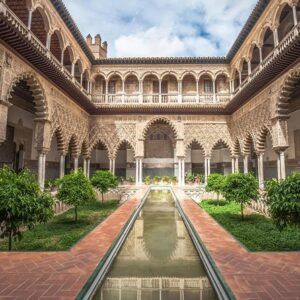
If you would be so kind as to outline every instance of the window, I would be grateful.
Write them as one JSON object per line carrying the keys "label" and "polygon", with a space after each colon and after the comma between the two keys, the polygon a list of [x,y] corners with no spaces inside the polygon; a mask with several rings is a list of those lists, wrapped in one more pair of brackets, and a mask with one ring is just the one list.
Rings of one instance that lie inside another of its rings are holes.
{"label": "window", "polygon": [[212,81],[210,80],[204,80],[204,92],[207,93],[211,93],[213,92]]}
{"label": "window", "polygon": [[108,86],[108,90],[109,94],[116,94],[116,82],[114,81],[110,81]]}

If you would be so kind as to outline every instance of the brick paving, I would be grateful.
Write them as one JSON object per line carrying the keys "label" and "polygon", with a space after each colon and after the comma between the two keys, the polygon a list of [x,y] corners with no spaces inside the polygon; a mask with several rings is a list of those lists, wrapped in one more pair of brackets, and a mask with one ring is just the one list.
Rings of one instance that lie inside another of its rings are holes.
{"label": "brick paving", "polygon": [[[65,252],[52,252],[0,253],[0,299],[74,299],[79,292],[117,236],[138,204],[145,192],[144,188],[133,198],[125,203],[69,251]],[[182,206],[207,248],[227,283],[235,295],[237,299],[300,299],[300,252],[282,253],[250,253],[244,248],[226,231],[221,227],[205,212],[194,202],[186,197],[182,191],[175,189],[175,193],[182,202]]]}
{"label": "brick paving", "polygon": [[230,288],[235,295],[237,299],[279,299],[300,300],[300,252],[249,252],[236,240],[211,217],[194,202],[186,197],[182,191],[175,189],[175,193],[180,200],[183,209],[191,221]]}
{"label": "brick paving", "polygon": [[131,199],[126,202],[90,233],[73,247],[70,251],[62,252],[16,252],[10,253],[4,252],[0,253],[0,299],[50,299],[54,300],[65,299],[74,299],[93,272],[102,258],[118,235],[133,212],[138,205],[145,190],[142,190]]}

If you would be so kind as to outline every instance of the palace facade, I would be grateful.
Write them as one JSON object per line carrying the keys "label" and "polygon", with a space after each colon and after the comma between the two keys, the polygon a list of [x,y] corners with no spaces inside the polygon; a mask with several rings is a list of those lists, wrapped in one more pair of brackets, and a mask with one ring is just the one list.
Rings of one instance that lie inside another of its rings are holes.
{"label": "palace facade", "polygon": [[45,180],[57,178],[74,169],[82,168],[87,176],[97,169],[109,169],[118,176],[135,178],[137,184],[141,184],[146,175],[173,175],[178,177],[179,184],[183,185],[185,172],[201,173],[206,177],[212,172],[256,172],[262,189],[267,178],[283,178],[292,171],[300,170],[300,0],[260,0],[257,4],[226,57],[140,58],[107,58],[108,44],[102,41],[100,36],[83,38],[75,23],[61,0],[0,0],[0,166],[7,164],[17,170],[26,167],[36,172],[40,186],[44,187]]}

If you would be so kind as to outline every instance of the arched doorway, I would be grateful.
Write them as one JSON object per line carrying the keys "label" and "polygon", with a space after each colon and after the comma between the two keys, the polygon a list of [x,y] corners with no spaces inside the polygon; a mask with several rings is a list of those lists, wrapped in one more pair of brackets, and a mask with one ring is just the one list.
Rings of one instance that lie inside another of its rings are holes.
{"label": "arched doorway", "polygon": [[[0,165],[3,166],[4,164],[9,166],[17,171],[26,168],[37,173],[38,166],[36,146],[34,136],[35,124],[34,120],[38,117],[47,117],[47,107],[39,84],[33,76],[29,74],[25,74],[21,76],[11,85],[12,87],[7,100],[12,104],[8,110],[6,134],[6,140],[0,146]],[[36,103],[36,96],[40,100]]]}
{"label": "arched doorway", "polygon": [[226,175],[232,172],[232,160],[230,150],[228,146],[224,141],[221,140],[216,143],[215,144],[212,149],[211,156],[210,173],[217,173],[221,174]]}
{"label": "arched doorway", "polygon": [[109,159],[107,147],[104,142],[100,141],[98,141],[94,146],[91,152],[91,163],[90,170],[91,168],[90,175],[93,175],[94,172],[98,170],[109,170],[110,168],[109,163]]}
{"label": "arched doorway", "polygon": [[147,129],[145,136],[144,149],[145,153],[144,160],[144,176],[174,176],[175,172],[175,154],[176,140],[175,133],[173,129],[167,121],[163,119],[159,119],[152,123]]}
{"label": "arched doorway", "polygon": [[128,179],[132,177],[135,177],[136,168],[135,167],[135,155],[134,150],[130,144],[126,141],[124,141],[119,144],[118,149],[116,154],[115,171],[115,175],[122,178],[127,180]]}
{"label": "arched doorway", "polygon": [[185,171],[194,175],[198,175],[204,176],[205,174],[205,163],[204,150],[202,146],[198,141],[195,140],[191,142],[186,151],[185,166]]}

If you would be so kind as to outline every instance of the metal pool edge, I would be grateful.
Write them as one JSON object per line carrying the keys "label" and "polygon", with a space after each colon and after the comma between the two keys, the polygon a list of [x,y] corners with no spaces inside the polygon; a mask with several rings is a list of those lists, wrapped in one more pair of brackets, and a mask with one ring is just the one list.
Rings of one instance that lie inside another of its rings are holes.
{"label": "metal pool edge", "polygon": [[226,300],[236,299],[234,295],[221,274],[216,265],[205,246],[199,235],[196,231],[193,225],[187,216],[182,208],[181,204],[173,190],[174,189],[170,189],[173,196],[175,200],[176,206],[179,213],[182,218],[190,236],[197,251],[202,261],[208,276],[215,291],[219,299]]}
{"label": "metal pool edge", "polygon": [[150,187],[144,195],[138,207],[134,211],[108,250],[102,258],[94,271],[76,297],[76,300],[87,300],[91,299],[105,278],[106,275],[113,262],[119,251],[123,245],[143,206],[151,189]]}

